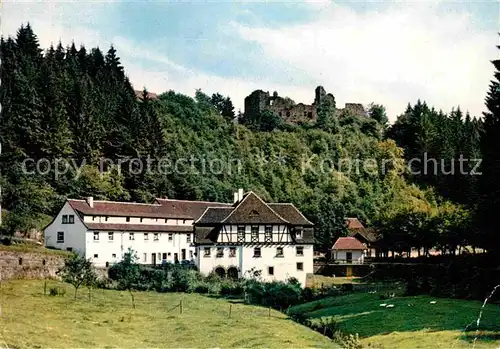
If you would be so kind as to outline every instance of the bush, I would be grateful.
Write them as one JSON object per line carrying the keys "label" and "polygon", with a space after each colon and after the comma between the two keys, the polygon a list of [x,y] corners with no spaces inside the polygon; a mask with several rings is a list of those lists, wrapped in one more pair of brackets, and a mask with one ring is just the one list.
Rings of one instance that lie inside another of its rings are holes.
{"label": "bush", "polygon": [[64,296],[66,294],[66,290],[63,288],[51,287],[49,291],[49,295],[52,296]]}

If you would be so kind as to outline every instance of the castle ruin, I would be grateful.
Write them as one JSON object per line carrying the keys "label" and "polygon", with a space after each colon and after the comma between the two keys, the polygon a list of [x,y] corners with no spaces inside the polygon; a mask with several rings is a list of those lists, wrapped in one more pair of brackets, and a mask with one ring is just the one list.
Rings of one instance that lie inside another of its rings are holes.
{"label": "castle ruin", "polygon": [[[323,102],[328,100],[334,102],[334,97],[331,93],[327,93],[322,86],[318,86],[315,90],[315,98],[313,103],[309,105],[301,103],[295,104],[294,101],[287,97],[280,97],[276,91],[271,95],[267,92],[260,90],[253,91],[250,95],[245,98],[244,105],[244,112],[246,116],[256,115],[267,109],[277,115],[282,121],[295,124],[304,123],[310,123],[316,121],[318,108]],[[336,115],[342,115],[344,110],[346,110],[358,116],[366,116],[367,114],[362,104],[356,103],[346,103],[344,109],[336,109]]]}

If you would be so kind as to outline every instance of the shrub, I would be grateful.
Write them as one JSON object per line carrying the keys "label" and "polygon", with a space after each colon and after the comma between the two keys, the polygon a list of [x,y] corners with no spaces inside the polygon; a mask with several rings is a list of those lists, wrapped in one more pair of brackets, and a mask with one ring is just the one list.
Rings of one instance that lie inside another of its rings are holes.
{"label": "shrub", "polygon": [[49,295],[52,296],[64,296],[66,294],[66,290],[63,288],[51,287],[49,291]]}
{"label": "shrub", "polygon": [[352,292],[354,288],[353,289],[353,284],[349,283],[344,283],[343,285],[342,283],[342,287],[341,285],[343,291],[346,292]]}

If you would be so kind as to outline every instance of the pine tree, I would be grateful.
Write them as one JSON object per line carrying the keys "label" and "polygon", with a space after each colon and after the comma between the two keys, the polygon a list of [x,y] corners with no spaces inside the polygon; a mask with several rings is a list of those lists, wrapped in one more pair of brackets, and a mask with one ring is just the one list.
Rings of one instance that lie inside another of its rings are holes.
{"label": "pine tree", "polygon": [[500,141],[500,59],[492,61],[495,68],[494,78],[491,82],[489,88],[485,101],[488,112],[484,112],[484,130],[481,136],[481,146],[483,158],[481,170],[482,174],[480,181],[480,206],[478,210],[479,222],[483,231],[482,242],[484,248],[498,250],[500,247],[500,238],[496,226],[496,219],[500,213]]}

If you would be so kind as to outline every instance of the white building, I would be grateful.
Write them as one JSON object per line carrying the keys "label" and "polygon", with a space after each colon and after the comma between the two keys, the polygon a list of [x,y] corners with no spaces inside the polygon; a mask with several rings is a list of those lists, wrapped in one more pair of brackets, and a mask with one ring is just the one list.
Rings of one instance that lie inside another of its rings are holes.
{"label": "white building", "polygon": [[95,265],[101,267],[120,261],[123,255],[130,246],[137,254],[139,263],[156,265],[164,261],[172,262],[186,260],[194,260],[195,254],[195,247],[193,243],[193,221],[199,217],[209,205],[214,206],[230,207],[230,204],[208,202],[165,199],[158,199],[152,204],[129,203],[105,201],[98,201],[90,197],[85,200],[76,200],[68,199],[59,213],[49,225],[44,229],[45,237],[45,246],[64,250],[73,251],[92,259]]}
{"label": "white building", "polygon": [[355,264],[362,264],[364,261],[365,253],[367,249],[366,245],[362,243],[354,237],[341,237],[337,239],[332,248],[332,257],[334,261],[338,263]]}
{"label": "white building", "polygon": [[305,287],[307,274],[313,273],[313,224],[303,216],[293,204],[285,203],[265,203],[253,191],[245,194],[240,190],[235,196],[235,204],[231,207],[209,207],[199,219],[195,221],[195,243],[198,251],[196,263],[201,273],[206,275],[214,271],[221,276],[238,277],[248,276],[255,271],[259,272],[262,279],[266,281],[279,280],[284,281],[294,276]]}
{"label": "white building", "polygon": [[130,246],[137,254],[139,263],[155,265],[167,261],[172,262],[186,260],[194,261],[201,273],[218,272],[221,276],[245,277],[252,271],[260,271],[263,280],[284,280],[295,276],[305,287],[306,275],[313,272],[313,225],[291,204],[271,203],[267,204],[252,192],[245,194],[239,189],[233,204],[197,201],[158,199],[152,204],[99,201],[90,197],[85,200],[68,199],[56,217],[45,229],[45,246],[79,253],[92,260],[97,267],[104,267],[120,261]]}

